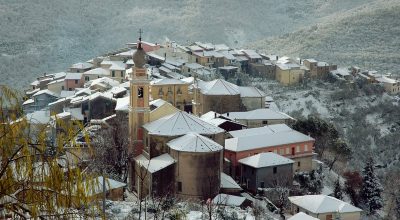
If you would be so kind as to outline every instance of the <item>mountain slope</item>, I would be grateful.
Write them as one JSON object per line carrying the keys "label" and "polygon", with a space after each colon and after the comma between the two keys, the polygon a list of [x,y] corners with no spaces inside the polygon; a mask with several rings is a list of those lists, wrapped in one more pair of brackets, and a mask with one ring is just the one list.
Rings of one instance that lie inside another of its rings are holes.
{"label": "mountain slope", "polygon": [[307,25],[314,24],[320,19],[332,13],[345,11],[367,3],[374,0],[290,0],[286,1],[262,0],[249,1],[229,0],[214,1],[196,0],[180,1],[176,0],[166,1],[146,1],[132,0],[118,1],[96,0],[92,1],[86,0],[33,0],[29,1],[21,0],[6,1],[0,0],[0,70],[0,83],[19,87],[24,86],[38,75],[44,72],[52,72],[64,70],[73,63],[87,60],[102,53],[122,47],[127,42],[135,41],[138,35],[137,29],[144,28],[144,40],[161,42],[167,37],[182,43],[194,41],[208,41],[216,43],[226,43],[232,46],[237,47],[270,36],[275,36],[295,31]]}
{"label": "mountain slope", "polygon": [[301,57],[304,58],[315,58],[342,65],[357,65],[365,68],[397,73],[400,66],[400,12],[400,1],[378,1],[341,13],[336,13],[321,19],[319,23],[289,34],[284,35],[259,41],[251,45],[260,49],[268,53],[275,53]]}

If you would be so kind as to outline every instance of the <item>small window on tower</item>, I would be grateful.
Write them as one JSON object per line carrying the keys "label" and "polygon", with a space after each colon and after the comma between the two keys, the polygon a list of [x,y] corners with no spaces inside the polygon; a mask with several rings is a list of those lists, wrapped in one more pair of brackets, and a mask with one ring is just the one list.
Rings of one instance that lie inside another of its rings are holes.
{"label": "small window on tower", "polygon": [[138,98],[143,98],[143,88],[141,87],[139,88],[138,89]]}

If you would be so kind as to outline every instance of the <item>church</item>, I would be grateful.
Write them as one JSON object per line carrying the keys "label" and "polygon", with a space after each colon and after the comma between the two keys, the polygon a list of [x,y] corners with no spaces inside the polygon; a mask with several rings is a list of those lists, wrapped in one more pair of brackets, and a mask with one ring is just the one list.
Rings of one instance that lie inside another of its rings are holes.
{"label": "church", "polygon": [[134,64],[130,81],[129,125],[130,141],[128,185],[136,191],[140,199],[149,196],[160,197],[169,195],[184,199],[202,200],[215,197],[219,192],[220,188],[223,157],[224,130],[214,125],[207,123],[196,116],[180,110],[168,111],[161,117],[151,117],[152,113],[156,111],[150,104],[150,80],[146,68],[146,53],[143,48],[141,36],[137,44],[137,49],[133,56]]}

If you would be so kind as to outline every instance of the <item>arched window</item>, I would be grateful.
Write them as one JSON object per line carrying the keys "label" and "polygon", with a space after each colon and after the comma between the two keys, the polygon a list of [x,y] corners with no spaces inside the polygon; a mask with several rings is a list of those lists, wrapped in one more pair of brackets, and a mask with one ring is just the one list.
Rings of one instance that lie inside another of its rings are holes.
{"label": "arched window", "polygon": [[138,98],[143,98],[143,89],[144,88],[140,87],[138,89]]}

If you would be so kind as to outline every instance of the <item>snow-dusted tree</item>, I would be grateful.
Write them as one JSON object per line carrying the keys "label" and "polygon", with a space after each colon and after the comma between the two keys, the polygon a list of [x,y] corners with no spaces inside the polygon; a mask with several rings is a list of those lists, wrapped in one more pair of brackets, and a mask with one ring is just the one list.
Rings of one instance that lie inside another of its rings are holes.
{"label": "snow-dusted tree", "polygon": [[380,183],[378,178],[375,173],[374,168],[375,164],[373,158],[369,157],[363,170],[362,175],[363,179],[361,191],[360,193],[360,197],[364,207],[369,215],[373,215],[374,214],[383,207],[383,200],[381,196],[383,189],[382,185]]}
{"label": "snow-dusted tree", "polygon": [[109,127],[98,130],[94,132],[92,143],[93,148],[94,152],[94,157],[90,165],[91,165],[92,170],[99,171],[104,170],[105,174],[110,177],[117,180],[125,182],[127,181],[127,172],[128,154],[127,150],[129,145],[129,136],[128,131],[129,131],[127,123],[124,123],[125,117],[123,116],[117,115],[114,120],[108,123]]}
{"label": "snow-dusted tree", "polygon": [[342,188],[341,186],[339,176],[337,180],[335,183],[334,192],[333,194],[335,198],[342,200],[343,198]]}
{"label": "snow-dusted tree", "polygon": [[[80,149],[74,138],[77,133],[74,125],[57,120],[55,124],[62,126],[63,132],[58,135],[54,145],[50,138],[48,128],[54,124],[48,124],[41,126],[34,126],[27,117],[19,117],[22,113],[20,108],[18,94],[6,87],[0,85],[0,208],[0,219],[6,218],[19,219],[65,219],[77,217],[78,209],[85,214],[95,206],[90,204],[94,198],[90,198],[88,190],[93,189],[94,183],[88,174],[84,174],[77,163],[72,166],[70,162],[60,163],[61,156],[65,156],[67,151],[75,155]],[[49,146],[54,150],[49,153]]]}

